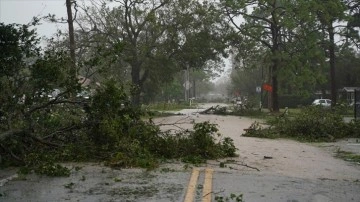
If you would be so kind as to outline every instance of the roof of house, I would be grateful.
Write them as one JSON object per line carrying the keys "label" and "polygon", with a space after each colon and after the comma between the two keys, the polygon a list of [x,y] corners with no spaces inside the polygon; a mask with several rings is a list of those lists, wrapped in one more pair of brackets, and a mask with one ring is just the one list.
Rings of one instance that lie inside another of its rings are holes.
{"label": "roof of house", "polygon": [[360,90],[360,87],[345,87],[341,90],[343,91],[350,92],[354,92],[356,90]]}
{"label": "roof of house", "polygon": [[79,83],[84,87],[89,86],[91,82],[91,79],[87,78],[83,76],[77,76],[78,80]]}

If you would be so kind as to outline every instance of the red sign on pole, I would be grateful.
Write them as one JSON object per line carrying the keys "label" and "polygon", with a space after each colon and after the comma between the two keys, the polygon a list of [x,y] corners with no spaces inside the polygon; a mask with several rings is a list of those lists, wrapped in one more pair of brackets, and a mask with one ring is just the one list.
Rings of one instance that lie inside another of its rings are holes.
{"label": "red sign on pole", "polygon": [[264,85],[263,83],[263,88],[265,91],[272,92],[272,86],[269,84],[265,83]]}

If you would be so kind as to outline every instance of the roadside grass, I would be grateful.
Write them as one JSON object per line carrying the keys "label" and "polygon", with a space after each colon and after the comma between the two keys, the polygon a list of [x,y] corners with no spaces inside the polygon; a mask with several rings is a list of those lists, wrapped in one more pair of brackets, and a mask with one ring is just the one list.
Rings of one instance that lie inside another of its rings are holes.
{"label": "roadside grass", "polygon": [[[261,117],[265,119],[270,118],[277,116],[283,115],[283,114],[287,116],[288,117],[293,117],[299,114],[301,114],[302,110],[308,107],[300,107],[296,108],[280,108],[278,113],[274,113],[270,112],[270,110],[266,108],[261,109],[262,114],[259,113],[258,117],[261,118]],[[343,117],[347,117],[352,118],[354,117],[354,109],[351,107],[338,107],[334,110],[338,111],[336,112]],[[256,109],[259,111],[261,111],[260,110]],[[310,107],[312,106],[307,106]]]}
{"label": "roadside grass", "polygon": [[158,103],[154,104],[144,105],[141,107],[144,109],[152,111],[179,111],[183,109],[193,109],[197,108],[198,104],[196,103],[192,103],[190,106],[189,103],[168,103],[164,102],[162,103]]}
{"label": "roadside grass", "polygon": [[[301,108],[287,108],[288,114],[289,115],[293,114],[297,114],[301,112]],[[261,111],[268,114],[271,113],[269,109],[265,108],[264,107]],[[280,108],[279,110],[279,114],[282,114],[286,112],[286,108]]]}
{"label": "roadside grass", "polygon": [[360,155],[350,152],[346,151],[343,151],[339,149],[336,153],[336,157],[343,159],[346,161],[353,162],[359,164],[360,164]]}
{"label": "roadside grass", "polygon": [[144,120],[151,118],[156,118],[167,117],[172,116],[179,115],[179,113],[168,112],[164,111],[147,111],[142,117],[143,121]]}
{"label": "roadside grass", "polygon": [[215,110],[214,114],[221,115],[246,116],[245,117],[262,119],[266,120],[276,116],[281,116],[285,114],[287,115],[285,116],[291,117],[301,112],[301,108],[291,108],[285,109],[287,108],[281,108],[279,112],[275,113],[266,108],[258,109],[260,108],[245,108],[245,109],[237,107],[234,105],[229,105],[225,111],[221,108],[218,109],[220,110]]}
{"label": "roadside grass", "polygon": [[198,105],[197,103],[192,103],[191,107],[188,103],[167,103],[163,102],[165,103],[160,103],[145,105],[142,106],[142,109],[146,112],[143,116],[143,118],[154,118],[165,117],[177,115],[179,114],[175,112],[185,109],[195,109],[199,106]]}

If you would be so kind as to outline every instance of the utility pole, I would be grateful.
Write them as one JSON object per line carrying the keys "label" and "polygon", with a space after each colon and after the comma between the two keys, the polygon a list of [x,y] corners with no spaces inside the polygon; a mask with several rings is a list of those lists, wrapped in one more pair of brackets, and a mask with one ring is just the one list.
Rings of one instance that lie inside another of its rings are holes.
{"label": "utility pole", "polygon": [[[268,108],[271,113],[273,110],[272,111],[273,107],[273,92],[271,91],[267,91],[268,99]],[[272,71],[272,67],[269,67],[269,83],[272,87],[273,86],[272,77],[273,72]]]}
{"label": "utility pole", "polygon": [[187,68],[187,92],[188,98],[187,102],[190,98],[190,92],[191,84],[189,80],[190,80],[189,69],[188,65]]}
{"label": "utility pole", "polygon": [[67,13],[68,19],[67,19],[69,31],[70,51],[71,64],[72,64],[70,68],[71,68],[70,71],[72,77],[73,75],[75,79],[76,77],[76,62],[75,47],[75,43],[74,28],[73,24],[74,20],[72,12],[72,4],[76,1],[72,0],[66,0]]}
{"label": "utility pole", "polygon": [[187,91],[188,93],[187,88],[187,84],[188,86],[187,81],[187,69],[182,70],[184,71],[184,81],[183,85],[184,89],[184,102],[188,101],[187,100]]}

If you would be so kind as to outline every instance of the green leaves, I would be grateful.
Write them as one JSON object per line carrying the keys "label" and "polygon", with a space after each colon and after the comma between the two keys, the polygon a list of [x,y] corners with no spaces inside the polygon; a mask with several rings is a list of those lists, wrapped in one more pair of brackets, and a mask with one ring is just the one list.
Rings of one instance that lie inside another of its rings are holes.
{"label": "green leaves", "polygon": [[5,25],[4,23],[0,23],[0,77],[5,76],[14,76],[18,70],[20,72],[20,68],[25,65],[24,59],[38,55],[38,51],[36,46],[38,42],[38,40],[35,35],[34,31],[29,29],[27,25],[23,25],[23,26],[15,24],[11,24]]}
{"label": "green leaves", "polygon": [[309,107],[302,108],[300,112],[294,114],[290,117],[285,116],[279,117],[277,116],[267,121],[270,127],[262,127],[257,123],[252,124],[252,125],[244,136],[267,138],[290,138],[302,141],[313,142],[329,142],[346,137],[355,137],[359,135],[353,132],[359,128],[359,122],[345,123],[341,114],[345,110],[339,106],[334,110],[316,106],[311,106]]}
{"label": "green leaves", "polygon": [[[345,30],[334,24],[336,22],[341,23],[348,18],[344,1],[337,0],[325,1],[317,0],[307,1],[303,0],[295,1],[276,1],[264,0],[250,1],[252,0],[234,1],[225,0],[221,1],[226,14],[233,25],[238,34],[234,36],[234,46],[236,57],[243,61],[243,68],[256,67],[260,60],[262,66],[269,70],[267,75],[263,78],[269,78],[268,82],[272,83],[274,87],[273,96],[273,105],[277,105],[277,93],[297,93],[303,95],[310,95],[316,89],[323,88],[327,80],[326,73],[327,63],[327,57],[329,57],[329,47],[335,45],[327,38],[335,32],[341,35],[346,34],[349,36],[355,33],[349,29]],[[356,42],[355,35],[351,40],[347,41],[346,47],[349,41]],[[272,106],[276,110],[277,106]],[[330,61],[334,61],[333,57]]]}
{"label": "green leaves", "polygon": [[[96,29],[85,28],[90,31],[84,36],[84,44],[92,44],[90,39],[97,38],[102,42],[95,45],[101,47],[101,51],[86,49],[90,54],[89,58],[98,57],[100,60],[94,60],[95,67],[103,66],[101,76],[108,77],[118,77],[121,82],[131,78],[132,84],[139,87],[139,91],[133,94],[134,102],[139,103],[139,93],[147,93],[145,83],[149,81],[155,84],[163,84],[169,82],[181,71],[187,67],[201,69],[206,68],[207,61],[212,61],[221,62],[221,55],[225,55],[225,49],[228,45],[227,36],[229,30],[229,26],[226,22],[223,15],[217,8],[216,2],[201,2],[193,0],[178,1],[128,1],[121,3],[118,2],[114,7],[103,6],[84,10],[85,14],[81,19],[85,24],[87,23]],[[110,61],[106,64],[99,61]]]}

